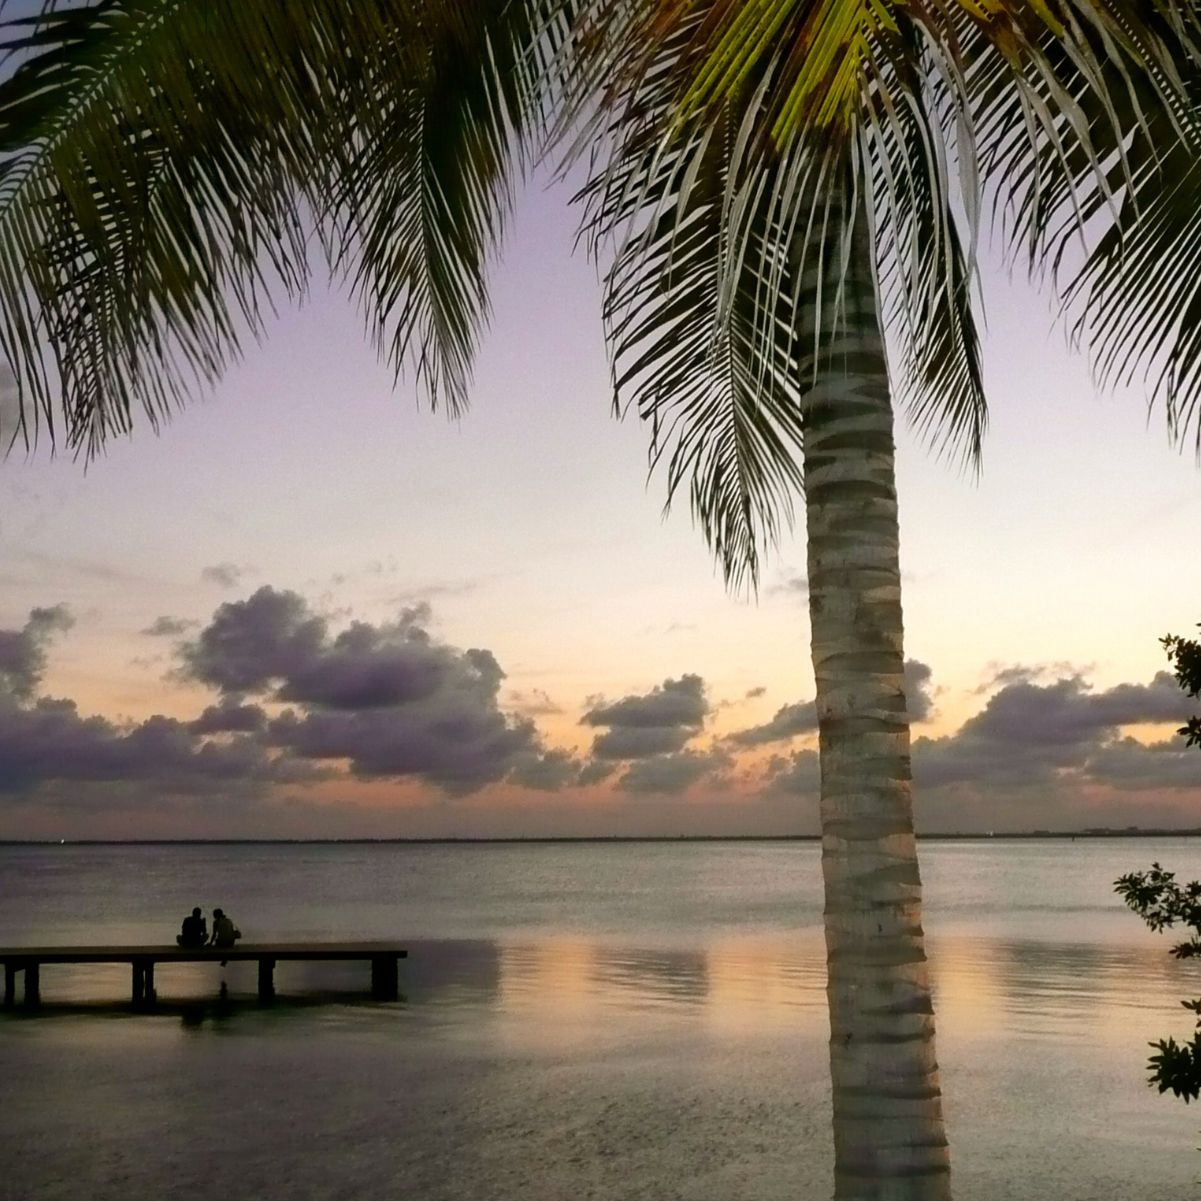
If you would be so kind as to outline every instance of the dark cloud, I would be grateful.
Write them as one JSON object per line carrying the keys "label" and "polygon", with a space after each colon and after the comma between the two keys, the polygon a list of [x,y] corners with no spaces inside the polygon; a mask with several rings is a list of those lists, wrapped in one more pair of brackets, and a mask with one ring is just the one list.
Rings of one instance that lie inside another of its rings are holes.
{"label": "dark cloud", "polygon": [[685,674],[677,680],[669,679],[646,694],[629,696],[610,704],[598,703],[585,714],[581,724],[617,728],[681,727],[699,729],[709,711],[703,679],[699,675]]}
{"label": "dark cloud", "polygon": [[562,750],[550,750],[540,753],[528,753],[519,757],[507,778],[509,783],[542,791],[556,791],[579,782],[581,771],[580,761],[570,752]]}
{"label": "dark cloud", "polygon": [[195,724],[157,715],[139,723],[121,725],[99,716],[83,717],[72,700],[35,696],[45,664],[45,647],[52,634],[70,628],[73,620],[65,605],[33,610],[22,630],[0,630],[0,774],[0,793],[15,797],[55,797],[64,804],[78,803],[90,785],[120,785],[126,798],[157,804],[173,794],[220,796],[233,790],[244,794],[274,784],[316,779],[319,770],[273,751],[251,736],[229,736],[215,742],[202,736],[208,728],[229,732],[248,728],[227,722],[223,725],[204,719]]}
{"label": "dark cloud", "polygon": [[[477,648],[462,651],[435,640],[426,629],[432,616],[427,603],[405,609],[396,621],[375,625],[357,620],[332,637],[326,619],[314,613],[300,595],[264,586],[246,600],[221,604],[209,625],[180,650],[187,675],[234,697],[254,695],[296,706],[269,723],[267,739],[299,758],[342,761],[359,778],[420,778],[452,793],[468,792],[499,780],[543,750],[533,723],[501,712],[497,696],[505,675],[490,650]],[[543,778],[553,769],[544,765]]]}
{"label": "dark cloud", "polygon": [[[1036,667],[996,692],[982,709],[950,736],[914,739],[912,750],[915,798],[922,828],[940,830],[1085,825],[1089,793],[1107,789],[1125,791],[1201,788],[1201,756],[1190,755],[1180,739],[1146,745],[1121,733],[1122,727],[1180,721],[1188,703],[1168,672],[1158,673],[1149,684],[1123,684],[1097,691],[1076,675],[1046,684],[1028,682],[1045,673]],[[815,796],[821,787],[817,752],[804,750],[770,760],[766,775],[772,790]],[[918,662],[907,663],[910,695],[920,697],[917,713],[928,712],[929,671]]]}
{"label": "dark cloud", "polygon": [[204,567],[201,572],[201,578],[206,582],[213,583],[223,587],[232,588],[239,584],[243,576],[243,569],[232,563],[225,562]]}
{"label": "dark cloud", "polygon": [[991,697],[982,711],[964,723],[957,737],[999,745],[1014,744],[1025,746],[1065,746],[1098,738],[1117,726],[1169,722],[1179,719],[1186,708],[1182,693],[1169,672],[1158,672],[1149,685],[1123,684],[1102,692],[1092,692],[1080,676],[1060,679],[1049,685],[1018,683],[1008,685]]}
{"label": "dark cloud", "polygon": [[613,775],[618,766],[615,762],[600,760],[590,760],[580,770],[577,781],[578,785],[585,786],[601,782]]}
{"label": "dark cloud", "polygon": [[326,621],[310,612],[305,601],[296,593],[263,586],[246,600],[223,604],[197,638],[181,649],[185,675],[224,692],[243,693],[264,691],[275,682],[288,679],[292,673],[309,665],[327,643]]}
{"label": "dark cloud", "polygon": [[199,624],[195,620],[179,618],[165,615],[156,618],[149,626],[140,631],[143,635],[155,637],[174,637],[184,635]]}
{"label": "dark cloud", "polygon": [[591,746],[594,758],[617,761],[637,759],[678,751],[698,732],[691,727],[677,726],[665,726],[631,727],[617,726],[595,737]]}
{"label": "dark cloud", "polygon": [[0,701],[0,793],[31,793],[53,782],[118,781],[133,784],[157,783],[174,792],[198,792],[218,790],[231,782],[243,786],[315,778],[312,767],[272,755],[254,738],[244,737],[215,742],[199,738],[185,723],[158,715],[125,729],[101,717],[82,717],[72,701],[44,698],[27,707]]}
{"label": "dark cloud", "polygon": [[612,703],[596,701],[581,719],[581,724],[608,729],[594,738],[592,753],[595,758],[613,760],[634,759],[678,751],[699,732],[710,709],[706,696],[703,678],[694,674],[686,674],[677,679],[668,679],[645,694],[634,694]]}
{"label": "dark cloud", "polygon": [[1004,686],[954,734],[934,739],[921,737],[913,743],[913,771],[919,796],[926,790],[950,789],[986,797],[1027,789],[1047,806],[1056,806],[1082,786],[1120,788],[1184,788],[1201,786],[1201,762],[1189,756],[1182,741],[1160,742],[1149,746],[1121,734],[1122,727],[1180,721],[1188,702],[1170,674],[1161,671],[1147,685],[1123,684],[1096,692],[1078,675],[1038,685],[1025,679]]}
{"label": "dark cloud", "polygon": [[454,794],[464,794],[501,780],[529,753],[541,749],[533,724],[511,720],[477,695],[472,687],[462,688],[451,682],[444,691],[422,704],[357,711],[318,710],[302,715],[289,711],[271,723],[267,737],[300,758],[346,761],[352,774],[361,779],[416,777]]}
{"label": "dark cloud", "polygon": [[809,701],[790,704],[780,707],[769,722],[732,733],[725,740],[734,745],[746,747],[761,745],[777,741],[787,740],[801,734],[815,732],[818,726],[815,702]]}
{"label": "dark cloud", "polygon": [[932,670],[928,665],[915,659],[909,659],[904,662],[904,682],[908,713],[912,722],[917,723],[927,720],[933,711]]}
{"label": "dark cloud", "polygon": [[622,791],[635,794],[680,794],[706,777],[717,777],[730,763],[729,756],[719,751],[702,752],[686,750],[678,753],[657,756],[632,762],[617,782],[617,787]]}
{"label": "dark cloud", "polygon": [[[800,701],[781,706],[767,723],[731,733],[723,741],[735,746],[751,747],[789,740],[798,736],[817,732],[818,722],[815,701]],[[915,722],[927,719],[932,709],[930,689],[932,672],[928,665],[912,659],[904,663],[905,686],[911,718]]]}
{"label": "dark cloud", "polygon": [[632,694],[612,703],[593,697],[581,724],[606,728],[593,738],[590,761],[579,771],[578,784],[598,783],[613,773],[616,764],[625,762],[628,766],[616,783],[619,790],[632,793],[679,793],[728,760],[724,752],[703,753],[684,749],[687,743],[699,734],[711,709],[702,677],[686,673],[678,679],[668,679],[645,694]]}
{"label": "dark cloud", "polygon": [[756,699],[766,694],[767,689],[763,686],[757,686],[748,690],[744,695],[744,699]]}
{"label": "dark cloud", "polygon": [[0,630],[0,696],[7,695],[18,700],[27,700],[32,698],[41,679],[46,664],[46,646],[55,633],[66,631],[75,623],[67,605],[59,604],[51,607],[32,609],[25,625],[19,630]]}
{"label": "dark cloud", "polygon": [[773,756],[767,764],[766,777],[772,791],[805,796],[816,798],[820,792],[820,762],[818,752],[810,749],[801,749],[787,756],[779,755]]}
{"label": "dark cloud", "polygon": [[[273,783],[310,781],[347,771],[359,779],[417,779],[458,795],[507,778],[531,788],[552,789],[573,784],[581,765],[571,753],[545,749],[531,720],[501,711],[497,700],[504,674],[490,650],[459,650],[435,640],[428,632],[429,606],[414,606],[389,623],[354,622],[335,634],[298,594],[263,587],[245,600],[220,605],[209,624],[177,648],[183,677],[217,690],[220,699],[190,722],[157,716],[137,725],[121,726],[99,717],[82,718],[72,702],[35,697],[48,635],[70,623],[65,608],[35,610],[24,630],[0,632],[0,766],[0,791],[31,794],[57,781],[157,785],[163,799],[237,781],[238,795]],[[292,705],[273,717],[262,703]]]}
{"label": "dark cloud", "polygon": [[225,699],[218,705],[207,707],[198,718],[188,723],[188,729],[197,734],[224,733],[255,733],[266,729],[268,721],[266,712],[258,705],[252,704],[246,705],[230,699]]}
{"label": "dark cloud", "polygon": [[983,681],[974,691],[980,695],[1018,683],[1033,683],[1064,678],[1084,677],[1092,667],[1077,667],[1066,661],[1057,661],[1045,664],[1006,664],[993,661],[986,665]]}

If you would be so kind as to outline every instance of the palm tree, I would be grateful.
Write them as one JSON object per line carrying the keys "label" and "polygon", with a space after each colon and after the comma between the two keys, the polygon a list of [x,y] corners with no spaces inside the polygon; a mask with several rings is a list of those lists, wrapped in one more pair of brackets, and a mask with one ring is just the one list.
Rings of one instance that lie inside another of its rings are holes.
{"label": "palm tree", "polygon": [[[144,409],[152,424],[218,376],[277,296],[303,293],[311,268],[310,232],[363,307],[376,344],[397,370],[410,363],[431,403],[465,404],[473,347],[486,311],[486,260],[501,234],[514,180],[552,132],[571,160],[592,148],[585,223],[606,263],[606,314],[618,398],[652,424],[652,461],[666,458],[669,498],[686,483],[695,513],[731,584],[756,579],[761,550],[791,517],[791,496],[803,491],[808,528],[811,625],[819,718],[837,1197],[877,1201],[950,1197],[911,808],[892,430],[894,393],[905,397],[918,422],[975,460],[986,419],[971,295],[976,224],[987,206],[1015,252],[1049,275],[1108,373],[1147,363],[1178,433],[1189,425],[1200,389],[1201,304],[1174,264],[1196,238],[1197,145],[1186,78],[1196,61],[1192,10],[1168,0],[946,0],[920,5],[883,0],[308,0],[304,6],[223,0],[101,0],[83,10],[59,5],[12,27],[13,74],[0,88],[0,339],[22,399],[25,431],[45,428],[89,454]],[[885,352],[884,327],[895,337],[895,370]],[[1071,264],[1072,237],[1092,238]]]}

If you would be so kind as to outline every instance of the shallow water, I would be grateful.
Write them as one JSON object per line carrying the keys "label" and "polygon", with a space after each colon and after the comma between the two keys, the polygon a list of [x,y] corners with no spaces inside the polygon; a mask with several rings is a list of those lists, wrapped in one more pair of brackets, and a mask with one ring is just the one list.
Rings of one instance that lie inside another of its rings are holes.
{"label": "shallow water", "polygon": [[[232,965],[223,973],[233,1000],[217,1001],[222,972],[210,964],[158,969],[159,1015],[128,1015],[128,967],[44,967],[42,1015],[0,1019],[0,1198],[177,1196],[207,1201],[249,1198],[621,1199],[724,1201],[828,1198],[831,1187],[819,850],[813,843],[652,843],[459,846],[0,847],[0,944],[168,941],[191,904],[225,907],[249,938],[401,938],[410,948],[399,1005],[364,1002],[364,965],[280,965],[278,1007],[255,1007],[253,965]],[[1201,842],[1166,840],[922,843],[921,847],[943,1080],[959,1198],[1164,1201],[1194,1192],[1201,1169],[1195,1112],[1144,1086],[1148,1040],[1191,1029],[1178,1000],[1201,992],[1196,965],[1178,962],[1112,895],[1112,879],[1157,859],[1187,879],[1201,874]]]}

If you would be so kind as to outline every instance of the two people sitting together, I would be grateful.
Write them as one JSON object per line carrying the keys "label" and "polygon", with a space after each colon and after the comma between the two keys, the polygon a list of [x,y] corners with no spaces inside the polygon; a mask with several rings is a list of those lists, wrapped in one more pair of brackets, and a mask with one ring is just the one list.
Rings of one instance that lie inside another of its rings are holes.
{"label": "two people sitting together", "polygon": [[206,921],[199,907],[195,907],[190,915],[184,918],[181,932],[176,938],[177,944],[183,948],[198,948],[210,945],[221,948],[233,947],[242,934],[220,908],[215,908],[213,912],[213,926],[211,938],[208,933]]}

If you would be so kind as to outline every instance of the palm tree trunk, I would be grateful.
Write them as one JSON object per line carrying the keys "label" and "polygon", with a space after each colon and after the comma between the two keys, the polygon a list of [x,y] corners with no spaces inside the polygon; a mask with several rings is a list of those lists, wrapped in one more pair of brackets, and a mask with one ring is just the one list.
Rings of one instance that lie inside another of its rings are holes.
{"label": "palm tree trunk", "polygon": [[[889,376],[872,270],[870,233],[861,205],[854,221],[830,220],[823,258],[824,290],[806,279],[800,322],[803,347],[819,348],[803,362],[804,458],[812,651],[820,732],[821,811],[837,1201],[949,1201],[949,1157],[942,1116],[931,998],[921,919],[920,882],[912,817],[909,726],[904,692],[898,525]],[[822,336],[814,339],[819,304]],[[841,276],[842,304],[834,299]]]}

